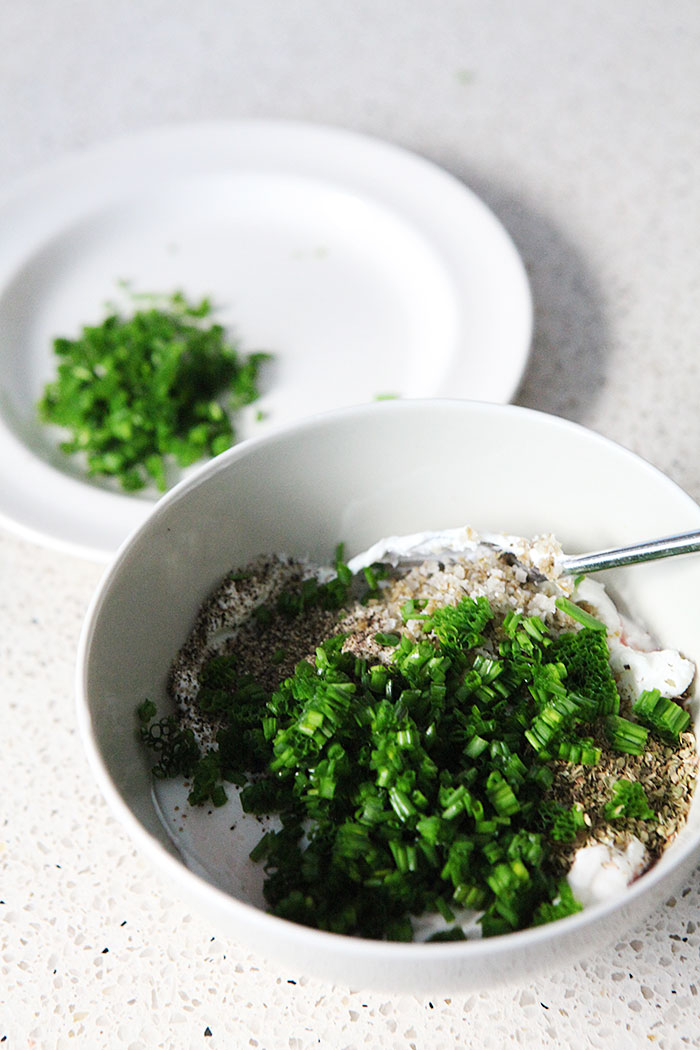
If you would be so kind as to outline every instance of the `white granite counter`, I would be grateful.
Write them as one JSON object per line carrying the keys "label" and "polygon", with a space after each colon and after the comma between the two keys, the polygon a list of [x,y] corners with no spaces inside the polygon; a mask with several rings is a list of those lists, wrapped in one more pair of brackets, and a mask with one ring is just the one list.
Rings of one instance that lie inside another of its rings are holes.
{"label": "white granite counter", "polygon": [[[179,120],[250,117],[294,118],[335,124],[382,137],[426,155],[465,181],[489,204],[513,236],[528,268],[535,300],[537,329],[532,361],[516,401],[584,423],[637,451],[700,500],[700,73],[700,8],[694,0],[652,2],[457,0],[299,0],[295,5],[265,0],[24,1],[0,6],[0,190],[47,160],[116,135]],[[589,961],[522,985],[425,1001],[328,986],[250,955],[184,908],[132,847],[97,792],[76,734],[73,687],[74,659],[81,621],[103,567],[42,548],[3,530],[0,534],[0,765],[5,780],[0,800],[0,1048],[68,1048],[276,1050],[516,1046],[625,1048],[699,1046],[700,880],[697,876],[645,924]]]}

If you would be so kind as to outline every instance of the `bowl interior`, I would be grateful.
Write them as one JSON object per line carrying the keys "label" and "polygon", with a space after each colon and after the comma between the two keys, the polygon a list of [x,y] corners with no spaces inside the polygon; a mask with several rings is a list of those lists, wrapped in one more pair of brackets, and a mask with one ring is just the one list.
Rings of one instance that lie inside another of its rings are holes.
{"label": "bowl interior", "polygon": [[[319,417],[226,452],[163,498],[147,521],[123,547],[102,583],[86,622],[79,661],[79,709],[88,753],[102,787],[131,830],[175,854],[154,807],[147,758],[135,734],[135,708],[146,696],[166,710],[166,679],[170,662],[187,635],[199,606],[227,571],[263,552],[285,552],[328,562],[341,540],[349,557],[383,536],[469,524],[479,529],[523,534],[554,532],[569,552],[589,550],[700,527],[700,508],[665,476],[631,453],[574,424],[516,407],[449,401],[383,402]],[[700,558],[691,555],[604,574],[611,589],[659,640],[700,662]],[[698,839],[698,810],[695,806],[686,840]],[[244,903],[252,898],[243,880],[232,894]],[[673,850],[663,864],[673,866]],[[219,908],[221,897],[208,902]]]}

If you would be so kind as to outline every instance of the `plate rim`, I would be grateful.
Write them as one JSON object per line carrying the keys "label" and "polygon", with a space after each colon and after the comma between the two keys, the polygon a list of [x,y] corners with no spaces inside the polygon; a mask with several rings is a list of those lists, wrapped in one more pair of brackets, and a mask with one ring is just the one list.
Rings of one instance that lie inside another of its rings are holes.
{"label": "plate rim", "polygon": [[[500,383],[488,397],[466,398],[508,404],[519,389],[529,360],[534,332],[534,306],[528,274],[511,234],[487,204],[456,175],[429,158],[402,145],[348,127],[298,120],[254,118],[170,122],[125,133],[65,152],[0,189],[0,224],[8,209],[35,201],[43,189],[64,185],[78,176],[84,178],[96,169],[110,169],[113,162],[144,149],[158,155],[165,147],[182,149],[183,144],[212,144],[218,161],[226,156],[231,172],[246,170],[236,163],[241,150],[255,143],[267,154],[268,170],[297,175],[296,163],[279,166],[280,142],[305,144],[304,168],[326,183],[336,170],[337,160],[317,171],[319,154],[339,149],[361,158],[370,158],[374,165],[358,192],[354,169],[347,184],[372,203],[391,210],[425,237],[432,248],[436,245],[406,205],[417,187],[438,187],[449,205],[455,200],[465,206],[467,220],[476,215],[494,237],[500,256],[506,260],[520,310],[518,346],[511,353],[514,363],[511,369],[497,369]],[[4,496],[18,469],[0,465],[0,522],[11,532],[40,545],[99,562],[109,561],[123,540],[149,514],[159,499],[110,491],[63,472],[32,451],[19,437],[0,409],[0,448],[6,448],[5,461],[18,460],[20,467],[64,490],[67,500],[87,496],[86,505],[93,505],[93,542],[72,538],[52,523],[52,501],[39,494],[34,507],[21,491],[19,508]],[[22,264],[46,243],[47,232],[40,234],[43,213],[56,214],[56,205],[45,200],[33,228],[36,242],[27,255],[13,258],[13,246],[22,230],[0,247],[0,292]],[[385,190],[378,195],[371,179],[382,169],[407,173],[408,191],[397,194],[398,204]],[[206,151],[189,151],[192,162],[185,174],[219,173],[220,166],[207,160]],[[126,521],[119,540],[100,530],[100,522],[116,512]],[[97,182],[95,190],[106,194],[102,207],[124,200],[124,187]],[[68,214],[69,225],[86,217],[85,205],[74,200],[75,214]],[[425,395],[430,397],[455,396],[453,387],[443,393]],[[419,218],[438,214],[429,208]],[[76,510],[84,518],[87,510],[81,505]]]}

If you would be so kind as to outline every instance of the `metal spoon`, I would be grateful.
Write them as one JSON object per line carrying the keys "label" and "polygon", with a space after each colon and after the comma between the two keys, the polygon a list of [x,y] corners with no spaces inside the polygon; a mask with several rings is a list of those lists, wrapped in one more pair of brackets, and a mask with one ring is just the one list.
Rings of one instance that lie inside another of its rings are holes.
{"label": "metal spoon", "polygon": [[[576,555],[565,555],[558,561],[561,574],[574,575],[595,572],[610,568],[659,559],[685,553],[700,551],[700,529],[653,540]],[[434,559],[448,564],[459,557],[461,552],[456,548],[421,550],[419,546],[415,549],[400,553],[388,550],[383,553],[394,564],[399,564],[406,569],[417,566],[429,559]],[[491,540],[480,538],[476,543],[500,551],[514,563],[518,561],[517,556],[506,548]],[[530,566],[523,566],[531,582],[542,582],[546,577],[538,570]],[[367,563],[367,552],[363,555],[358,555],[354,561],[358,567]]]}
{"label": "metal spoon", "polygon": [[590,573],[609,568],[659,559],[685,553],[700,551],[700,531],[696,530],[636,544],[578,555],[567,555],[559,562],[562,572],[568,574]]}

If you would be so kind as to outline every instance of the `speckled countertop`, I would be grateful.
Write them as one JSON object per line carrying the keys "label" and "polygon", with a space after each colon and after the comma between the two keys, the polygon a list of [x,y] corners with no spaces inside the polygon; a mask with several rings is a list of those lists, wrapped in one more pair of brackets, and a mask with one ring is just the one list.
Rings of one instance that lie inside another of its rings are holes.
{"label": "speckled countertop", "polygon": [[[488,203],[512,234],[529,270],[536,307],[536,335],[532,360],[516,401],[580,421],[642,454],[700,500],[700,78],[700,8],[694,0],[652,2],[457,0],[302,0],[292,5],[273,0],[24,1],[0,6],[0,189],[48,160],[114,135],[179,120],[249,117],[295,118],[344,126],[386,138],[424,154],[463,179]],[[0,533],[0,755],[0,1045],[14,1048],[210,1048],[275,1050],[515,1046],[628,1048],[700,1046],[700,873],[645,924],[592,959],[527,984],[424,1001],[327,986],[248,954],[174,899],[108,814],[85,762],[75,727],[73,677],[76,646],[85,609],[102,573],[102,566],[39,547],[5,530]]]}

